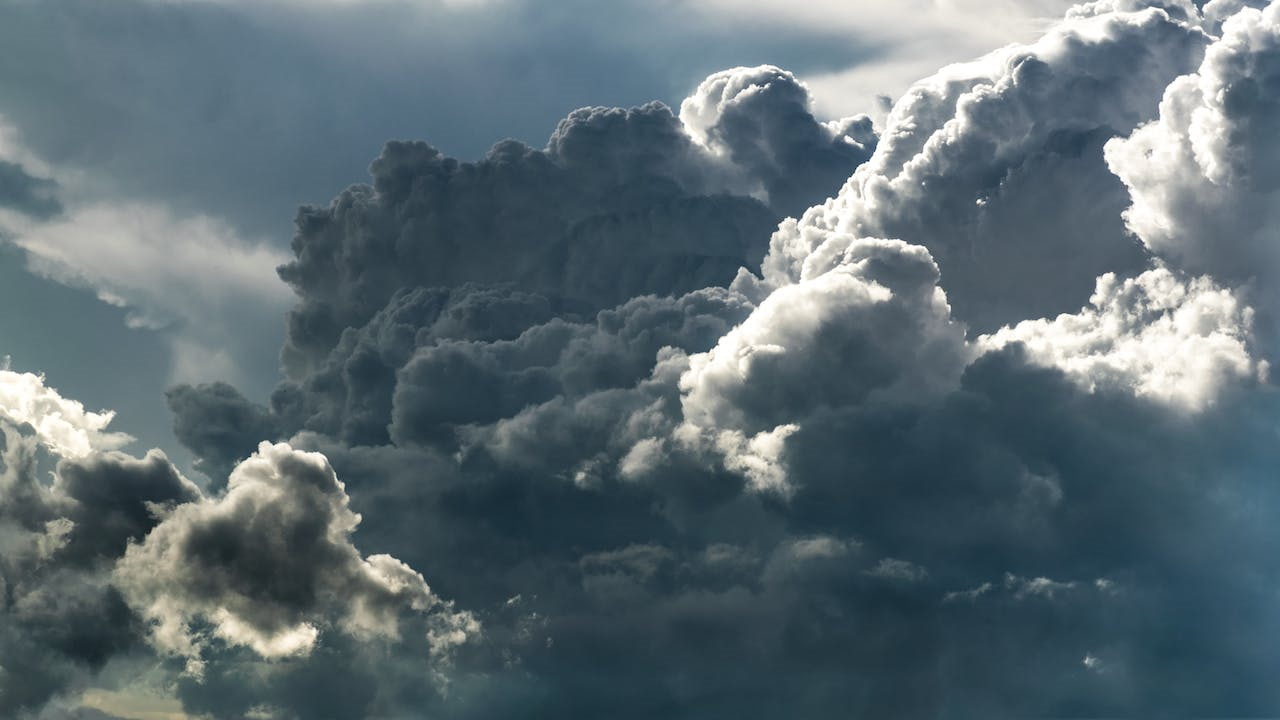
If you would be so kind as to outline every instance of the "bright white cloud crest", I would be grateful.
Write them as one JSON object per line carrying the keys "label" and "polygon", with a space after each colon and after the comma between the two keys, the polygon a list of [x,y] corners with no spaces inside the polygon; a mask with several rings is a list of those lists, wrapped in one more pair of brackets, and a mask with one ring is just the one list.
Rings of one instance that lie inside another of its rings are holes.
{"label": "bright white cloud crest", "polygon": [[93,452],[117,449],[132,442],[133,438],[124,433],[107,431],[107,427],[115,416],[111,411],[89,412],[79,402],[64,398],[54,389],[47,386],[43,377],[29,373],[19,373],[8,370],[6,365],[0,365],[0,418],[20,426],[27,425],[33,428],[39,441],[57,456],[75,459],[84,457]]}

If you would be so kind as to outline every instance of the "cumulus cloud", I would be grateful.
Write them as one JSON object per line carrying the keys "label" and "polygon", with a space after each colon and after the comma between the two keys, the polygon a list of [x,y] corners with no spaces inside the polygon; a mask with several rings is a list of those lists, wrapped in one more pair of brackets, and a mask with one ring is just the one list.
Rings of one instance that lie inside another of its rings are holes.
{"label": "cumulus cloud", "polygon": [[[130,663],[145,655],[147,645],[186,660],[188,671],[197,677],[206,654],[240,646],[269,661],[333,646],[325,634],[336,629],[349,639],[344,651],[359,655],[370,643],[396,653],[400,644],[414,644],[420,655],[417,680],[433,688],[443,681],[439,673],[457,647],[474,639],[481,630],[473,614],[455,610],[431,591],[420,573],[387,554],[362,555],[350,542],[360,516],[350,511],[344,488],[322,456],[268,444],[238,466],[222,494],[208,498],[157,449],[138,458],[113,450],[130,438],[108,431],[111,413],[86,413],[79,403],[62,397],[38,376],[0,371],[0,404],[0,591],[0,712],[13,717],[77,717],[86,712],[71,701],[114,661]],[[47,481],[41,478],[50,456],[55,463]]]}
{"label": "cumulus cloud", "polygon": [[1136,271],[1145,259],[1118,219],[1129,198],[1103,162],[1102,146],[1109,137],[1129,132],[1153,113],[1166,83],[1197,64],[1209,39],[1199,27],[1159,8],[1108,12],[1065,20],[1032,45],[1008,47],[974,62],[951,66],[913,86],[893,107],[877,154],[854,174],[837,197],[807,211],[798,222],[784,224],[774,236],[763,267],[766,280],[776,285],[797,281],[827,268],[805,266],[830,236],[839,244],[845,235],[897,238],[927,247],[938,262],[955,315],[979,330],[991,330],[1005,323],[1072,310],[1087,298],[1096,276],[1108,271]]}
{"label": "cumulus cloud", "polygon": [[[225,493],[171,507],[115,570],[124,598],[150,620],[154,647],[203,664],[204,683],[183,679],[180,694],[189,713],[311,715],[323,696],[330,715],[704,717],[950,716],[1264,715],[1280,704],[1267,670],[1279,661],[1272,564],[1276,397],[1259,328],[1268,297],[1222,257],[1201,265],[1150,238],[1139,218],[1192,173],[1142,174],[1125,164],[1160,160],[1132,148],[1172,119],[1184,86],[1211,66],[1262,76],[1268,11],[1122,0],[1083,4],[1038,41],[943,70],[912,88],[890,114],[880,140],[863,142],[861,121],[825,125],[814,121],[803,85],[778,68],[736,69],[710,77],[674,115],[666,106],[575,111],[541,150],[502,142],[481,163],[459,163],[420,143],[391,143],[371,168],[374,181],[300,214],[293,259],[280,273],[298,294],[285,351],[289,374],[265,408],[225,384],[180,388],[169,394],[182,438],[216,474],[254,452],[255,434],[277,438],[230,472]],[[367,638],[407,636],[409,627],[431,647],[454,646],[447,695],[429,690],[408,641],[374,661]],[[1179,243],[1236,249],[1209,212]],[[1239,128],[1267,112],[1262,92],[1235,108]],[[1190,162],[1207,134],[1165,139]],[[823,188],[838,166],[861,162],[842,188]],[[810,208],[763,239],[802,197]],[[1248,147],[1246,131],[1209,154]],[[42,531],[46,547],[63,542],[56,526]]]}
{"label": "cumulus cloud", "polygon": [[430,651],[442,654],[480,630],[472,615],[456,612],[432,593],[421,575],[389,555],[362,556],[349,541],[361,518],[349,509],[345,488],[322,455],[297,451],[286,444],[265,444],[231,474],[224,496],[176,507],[141,543],[130,546],[114,570],[113,579],[130,605],[138,609],[151,625],[149,639],[158,650],[187,658],[188,673],[201,674],[203,638],[191,626],[198,620],[210,625],[212,636],[228,644],[247,647],[266,659],[308,654],[315,647],[322,628],[336,627],[359,638],[382,637],[398,640],[401,612],[430,613]]}
{"label": "cumulus cloud", "polygon": [[925,249],[896,241],[847,239],[833,270],[770,294],[746,321],[724,336],[710,352],[691,359],[691,369],[681,380],[683,414],[689,422],[713,428],[740,428],[753,433],[814,412],[819,409],[884,399],[903,400],[928,397],[953,385],[965,360],[963,329],[952,320],[945,296],[937,286],[938,269]]}
{"label": "cumulus cloud", "polygon": [[1054,320],[1028,320],[980,339],[979,345],[990,350],[1020,342],[1034,362],[1060,369],[1088,390],[1111,386],[1194,410],[1214,401],[1224,386],[1248,379],[1267,380],[1269,364],[1253,355],[1253,311],[1233,291],[1217,287],[1208,276],[1186,280],[1162,267],[1121,282],[1113,273],[1100,277],[1089,307],[1075,315],[1061,315]]}
{"label": "cumulus cloud", "polygon": [[[1196,71],[1175,79],[1164,92],[1158,118],[1127,137],[1107,144],[1107,162],[1128,187],[1134,201],[1124,215],[1129,228],[1153,252],[1191,273],[1208,273],[1222,281],[1236,284],[1253,283],[1269,316],[1275,306],[1276,272],[1280,265],[1275,238],[1275,196],[1280,185],[1271,138],[1280,121],[1274,90],[1280,82],[1276,59],[1280,54],[1280,8],[1273,3],[1262,9],[1242,7],[1221,24],[1221,38],[1210,47]],[[1274,319],[1270,318],[1268,331],[1274,335]],[[1232,4],[1214,3],[1219,11]]]}
{"label": "cumulus cloud", "polygon": [[[3,590],[0,618],[0,712],[15,717],[38,711],[49,699],[87,681],[112,658],[139,649],[139,629],[133,615],[110,582],[110,566],[128,542],[141,539],[166,509],[197,497],[198,491],[156,450],[139,460],[109,449],[128,439],[105,430],[111,414],[84,413],[82,406],[45,386],[40,377],[4,372],[7,388],[0,417],[3,445],[0,468],[0,586]],[[57,460],[51,483],[41,480],[44,451]]]}
{"label": "cumulus cloud", "polygon": [[877,141],[870,118],[863,115],[823,124],[813,118],[809,90],[787,71],[771,66],[727,70],[709,76],[680,106],[680,121],[692,140],[716,155],[728,159],[745,174],[748,192],[766,197],[771,205],[787,215],[800,213],[817,199],[830,194],[847,178],[851,169],[869,156]]}
{"label": "cumulus cloud", "polygon": [[[757,265],[764,249],[762,239],[801,192],[829,192],[870,153],[876,139],[865,121],[856,120],[832,130],[808,113],[808,91],[789,73],[768,67],[739,70],[707,81],[690,102],[693,131],[660,102],[629,110],[586,107],[561,121],[543,151],[512,141],[501,142],[479,163],[461,163],[422,143],[390,143],[371,167],[373,186],[353,186],[326,208],[306,208],[299,214],[294,260],[281,268],[281,276],[305,299],[291,314],[285,360],[293,375],[310,371],[338,342],[343,328],[364,326],[400,288],[506,283],[543,296],[561,310],[595,311],[643,294],[678,294],[731,281],[739,267]],[[703,96],[724,95],[714,106]],[[732,77],[735,89],[719,88]]]}
{"label": "cumulus cloud", "polygon": [[7,362],[0,371],[0,417],[12,424],[31,427],[40,441],[60,456],[74,458],[84,457],[94,451],[117,449],[133,440],[128,434],[106,430],[115,415],[109,411],[88,412],[80,402],[64,398],[54,389],[46,386],[44,377],[30,373],[20,373],[7,370]]}

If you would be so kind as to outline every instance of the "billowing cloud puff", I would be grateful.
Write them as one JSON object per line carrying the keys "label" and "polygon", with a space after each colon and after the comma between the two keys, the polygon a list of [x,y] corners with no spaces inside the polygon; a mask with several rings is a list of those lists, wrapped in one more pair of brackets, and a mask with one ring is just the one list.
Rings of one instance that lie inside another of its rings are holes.
{"label": "billowing cloud puff", "polygon": [[[110,581],[110,568],[128,542],[140,540],[169,508],[198,497],[198,489],[177,472],[162,453],[154,451],[139,459],[106,449],[128,439],[106,430],[111,414],[85,413],[79,403],[62,397],[36,376],[5,372],[0,375],[6,382],[0,425],[3,447],[0,470],[0,713],[13,718],[41,708],[51,697],[92,676],[112,658],[140,648],[140,626]],[[58,460],[51,483],[42,480],[42,450]]]}
{"label": "billowing cloud puff", "polygon": [[1222,23],[1222,37],[1210,47],[1197,71],[1174,80],[1165,91],[1157,120],[1140,128],[1130,137],[1107,144],[1107,163],[1129,188],[1134,204],[1124,213],[1128,225],[1150,250],[1192,273],[1209,273],[1223,282],[1244,283],[1254,280],[1269,304],[1273,304],[1280,261],[1275,200],[1280,190],[1280,158],[1272,141],[1280,124],[1280,7],[1273,3],[1264,9],[1243,8]]}
{"label": "billowing cloud puff", "polygon": [[166,399],[175,417],[174,435],[197,455],[196,468],[220,482],[227,477],[236,464],[250,455],[264,439],[273,439],[282,434],[279,419],[268,413],[266,409],[252,403],[230,384],[218,382],[196,386],[181,385],[171,388],[166,394]]}
{"label": "billowing cloud puff", "polygon": [[479,630],[470,614],[455,612],[432,593],[421,575],[387,554],[362,557],[349,540],[361,518],[349,510],[345,489],[323,456],[265,442],[256,454],[239,465],[231,475],[224,496],[178,506],[140,543],[129,547],[112,575],[128,603],[152,624],[148,638],[158,650],[188,658],[188,671],[199,674],[204,640],[193,626],[197,620],[209,624],[213,636],[231,645],[245,646],[267,659],[310,653],[322,629],[336,627],[359,638],[379,636],[398,640],[401,613],[431,614],[431,650],[441,654]]}
{"label": "billowing cloud puff", "polygon": [[60,456],[74,458],[83,457],[96,450],[116,449],[132,441],[128,435],[105,430],[114,416],[112,412],[89,413],[80,402],[63,398],[53,389],[46,386],[43,377],[29,373],[19,373],[8,370],[5,363],[0,370],[0,418],[18,425],[29,425],[34,429],[39,440]]}
{"label": "billowing cloud puff", "polygon": [[697,108],[726,81],[738,83],[738,93],[683,123],[660,102],[632,109],[584,108],[562,120],[543,151],[510,140],[498,144],[479,163],[461,163],[422,143],[390,142],[371,167],[372,186],[353,186],[326,208],[306,208],[299,214],[294,259],[280,273],[304,300],[291,314],[285,361],[295,377],[314,368],[339,341],[344,328],[364,325],[402,288],[504,283],[545,297],[557,309],[593,312],[644,294],[678,294],[731,281],[739,267],[759,264],[765,237],[783,213],[799,211],[811,193],[828,194],[871,152],[876,138],[865,120],[854,119],[834,130],[809,115],[807,91],[790,74],[764,66],[709,80],[690,101]]}
{"label": "billowing cloud puff", "polygon": [[830,195],[847,179],[850,169],[868,157],[878,141],[869,118],[864,115],[823,124],[813,119],[809,91],[793,74],[773,66],[725,70],[708,77],[680,106],[680,121],[692,140],[719,157],[727,159],[743,174],[744,190],[767,198],[769,204],[787,215],[800,213],[817,199]]}
{"label": "billowing cloud puff", "polygon": [[1186,280],[1163,267],[1121,282],[1113,273],[1100,277],[1089,307],[1075,315],[1062,315],[1055,319],[1026,321],[980,339],[979,346],[992,350],[1015,342],[1022,344],[1034,362],[1058,368],[1090,391],[1107,386],[1194,410],[1214,401],[1225,384],[1251,379],[1267,380],[1269,364],[1252,356],[1253,312],[1234,292],[1218,287],[1207,277]]}
{"label": "billowing cloud puff", "polygon": [[952,321],[944,293],[937,287],[938,269],[925,249],[895,241],[849,239],[834,270],[775,291],[740,325],[724,336],[710,352],[692,358],[690,371],[681,379],[683,414],[690,423],[711,428],[740,428],[752,434],[811,414],[821,408],[889,400],[898,402],[934,396],[954,385],[966,361],[962,327]]}
{"label": "billowing cloud puff", "polygon": [[786,222],[774,236],[763,267],[766,280],[778,286],[825,270],[804,265],[830,236],[891,237],[927,247],[942,268],[943,284],[959,318],[982,331],[1022,319],[1072,310],[1087,298],[1095,276],[1107,272],[1139,269],[1144,258],[1117,218],[1129,199],[1103,162],[1101,147],[1109,137],[1129,132],[1153,113],[1165,83],[1198,63],[1209,38],[1196,26],[1157,8],[1092,13],[1062,22],[1035,44],[1009,47],[975,62],[951,66],[913,86],[890,113],[880,145],[870,161],[854,173],[838,197],[808,210],[798,222]]}
{"label": "billowing cloud puff", "polygon": [[727,467],[743,473],[758,489],[788,489],[776,462],[783,441],[801,422],[823,410],[861,404],[924,402],[954,388],[970,353],[964,341],[964,327],[952,320],[944,292],[937,286],[938,270],[925,248],[893,241],[846,238],[842,248],[825,247],[834,269],[769,294],[747,320],[720,339],[715,348],[689,359],[689,368],[680,379],[682,413],[685,425],[676,433],[687,443],[698,433],[724,453]]}
{"label": "billowing cloud puff", "polygon": [[[340,630],[346,651],[359,656],[371,643],[395,653],[410,630],[417,638],[416,680],[434,688],[452,651],[480,633],[474,615],[457,611],[433,594],[419,573],[387,554],[359,554],[349,539],[360,518],[349,510],[344,488],[322,456],[266,444],[232,474],[228,489],[217,498],[207,498],[157,449],[138,459],[110,448],[129,439],[109,432],[110,413],[93,414],[45,385],[41,377],[4,371],[0,488],[0,713],[13,718],[43,711],[62,717],[75,705],[69,699],[114,661],[129,662],[145,654],[147,645],[184,658],[190,671],[198,676],[204,656],[241,645],[262,658],[292,657],[334,644],[324,633]],[[56,463],[48,481],[41,479],[50,456]],[[308,661],[294,665],[292,672],[314,671]],[[367,663],[380,663],[374,651]]]}

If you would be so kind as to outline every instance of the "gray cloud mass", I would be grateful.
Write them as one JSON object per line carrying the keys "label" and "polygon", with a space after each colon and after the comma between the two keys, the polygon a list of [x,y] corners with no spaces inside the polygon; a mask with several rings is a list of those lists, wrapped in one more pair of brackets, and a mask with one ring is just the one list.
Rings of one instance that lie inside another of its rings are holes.
{"label": "gray cloud mass", "polygon": [[264,405],[227,383],[174,386],[167,395],[178,439],[197,457],[202,485],[186,479],[160,450],[130,457],[106,413],[90,413],[32,376],[0,370],[0,423],[6,434],[0,493],[0,712],[33,718],[146,658],[190,718],[715,718],[1266,717],[1280,712],[1276,536],[1276,306],[1269,156],[1277,109],[1268,91],[1280,69],[1280,4],[1101,1],[1078,5],[1038,40],[944,69],[912,86],[877,130],[865,116],[819,122],[804,83],[773,65],[716,72],[679,106],[577,109],[560,122],[543,149],[503,140],[478,162],[461,162],[422,142],[390,141],[370,167],[371,182],[299,211],[291,258],[278,272],[297,297],[282,351],[284,376]]}

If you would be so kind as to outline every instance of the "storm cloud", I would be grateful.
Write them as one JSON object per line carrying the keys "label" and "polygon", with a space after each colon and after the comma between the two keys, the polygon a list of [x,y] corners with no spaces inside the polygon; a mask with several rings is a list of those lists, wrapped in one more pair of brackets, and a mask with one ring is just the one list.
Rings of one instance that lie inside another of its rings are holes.
{"label": "storm cloud", "polygon": [[186,713],[216,717],[683,718],[1265,716],[1280,712],[1274,551],[1280,398],[1271,380],[1277,312],[1269,169],[1272,76],[1280,72],[1280,4],[1114,1],[1081,4],[1037,40],[938,71],[899,98],[878,132],[865,116],[819,122],[805,84],[777,66],[737,68],[710,75],[680,107],[586,108],[568,114],[542,149],[503,140],[478,162],[458,162],[424,142],[390,141],[370,167],[371,182],[299,211],[292,258],[278,272],[296,297],[281,355],[285,375],[265,405],[228,383],[176,386],[167,395],[179,440],[198,458],[199,486],[159,452],[128,456],[106,413],[90,413],[31,375],[0,373],[0,415],[7,432],[2,506],[6,608],[0,666],[34,690],[0,699],[34,713],[126,658],[155,656]]}
{"label": "storm cloud", "polygon": [[[201,679],[205,651],[243,646],[265,660],[306,654],[325,642],[324,633],[339,631],[360,641],[401,641],[402,614],[412,615],[425,663],[446,664],[453,648],[481,632],[476,619],[433,594],[420,574],[389,555],[362,556],[348,538],[361,519],[349,510],[345,490],[323,457],[264,443],[253,457],[237,466],[224,493],[208,497],[156,449],[139,458],[109,448],[127,439],[107,432],[110,414],[85,412],[79,403],[63,398],[38,376],[0,371],[0,428],[4,439],[0,481],[0,540],[4,549],[0,578],[5,610],[0,632],[0,708],[11,717],[33,712],[86,684],[113,659],[141,656],[148,644],[162,655],[182,659],[185,676]],[[52,462],[51,481],[39,477]]]}

